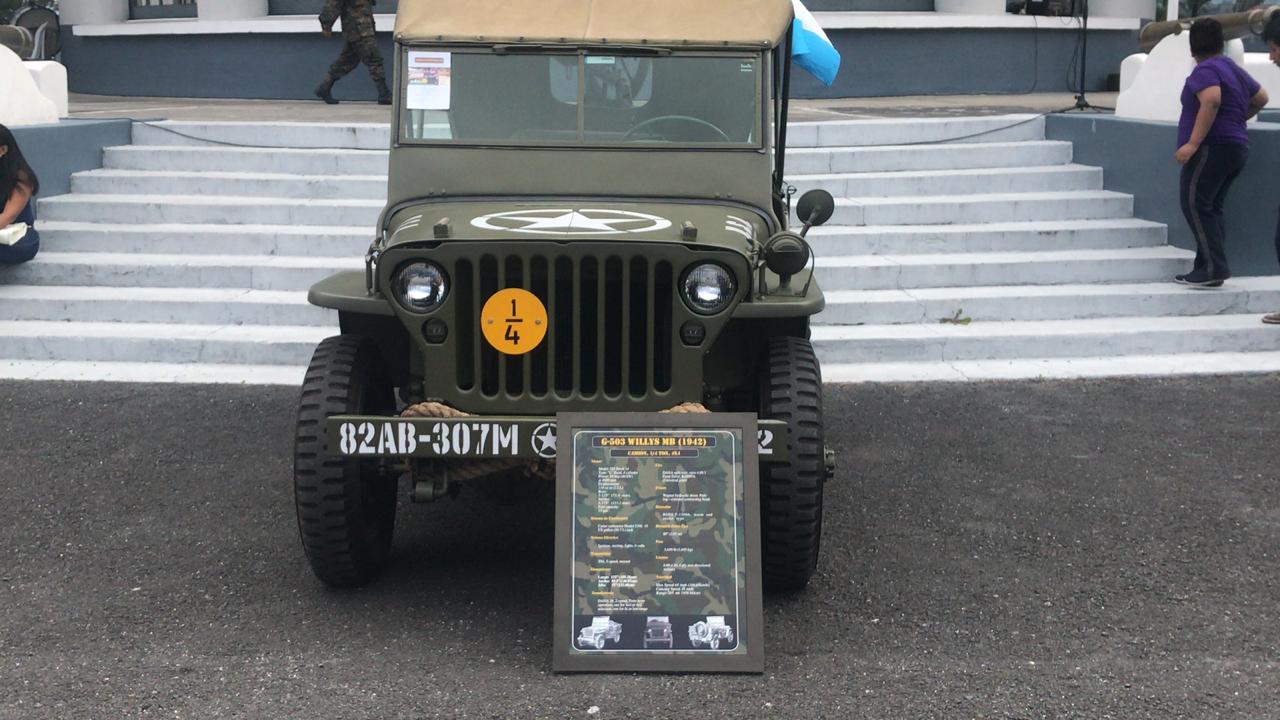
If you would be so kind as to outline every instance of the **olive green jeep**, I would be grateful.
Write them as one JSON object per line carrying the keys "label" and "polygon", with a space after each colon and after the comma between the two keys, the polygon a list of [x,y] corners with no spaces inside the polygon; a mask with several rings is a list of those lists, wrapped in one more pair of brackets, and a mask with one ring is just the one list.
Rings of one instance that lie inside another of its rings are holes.
{"label": "olive green jeep", "polygon": [[338,311],[341,333],[320,343],[304,379],[297,422],[294,489],[302,542],[317,577],[330,585],[358,585],[371,579],[387,561],[401,476],[409,475],[413,499],[426,502],[450,495],[466,482],[496,474],[530,483],[554,464],[556,412],[702,410],[758,413],[764,580],[773,589],[803,588],[814,572],[819,552],[823,489],[835,463],[824,442],[820,368],[809,340],[810,318],[824,307],[804,232],[830,218],[834,201],[821,190],[806,194],[795,207],[804,229],[790,231],[791,193],[783,180],[792,15],[790,0],[654,0],[604,14],[593,0],[481,0],[465,3],[401,0],[395,32],[397,78],[387,203],[362,271],[336,274],[311,288],[311,303]]}

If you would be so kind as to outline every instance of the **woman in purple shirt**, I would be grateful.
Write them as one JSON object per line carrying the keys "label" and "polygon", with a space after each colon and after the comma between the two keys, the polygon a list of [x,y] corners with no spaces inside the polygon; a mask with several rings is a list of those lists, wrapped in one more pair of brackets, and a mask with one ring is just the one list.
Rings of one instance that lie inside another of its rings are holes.
{"label": "woman in purple shirt", "polygon": [[1214,19],[1205,18],[1195,22],[1190,29],[1190,46],[1197,65],[1187,79],[1181,96],[1182,112],[1179,124],[1176,160],[1183,165],[1181,176],[1181,206],[1197,243],[1197,252],[1192,272],[1175,277],[1176,282],[1202,288],[1219,287],[1231,276],[1224,246],[1223,207],[1231,185],[1245,167],[1248,156],[1247,120],[1255,116],[1270,100],[1258,83],[1232,60],[1222,55],[1225,45],[1222,25]]}

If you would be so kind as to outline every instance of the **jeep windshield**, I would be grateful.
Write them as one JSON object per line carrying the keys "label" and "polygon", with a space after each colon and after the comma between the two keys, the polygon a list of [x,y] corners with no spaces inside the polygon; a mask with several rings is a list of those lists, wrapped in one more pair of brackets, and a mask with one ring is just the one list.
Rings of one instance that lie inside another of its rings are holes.
{"label": "jeep windshield", "polygon": [[401,51],[400,141],[411,144],[436,144],[536,146],[600,146],[761,147],[761,57],[744,53],[669,54],[664,51],[543,50],[534,48],[466,50],[411,47]]}

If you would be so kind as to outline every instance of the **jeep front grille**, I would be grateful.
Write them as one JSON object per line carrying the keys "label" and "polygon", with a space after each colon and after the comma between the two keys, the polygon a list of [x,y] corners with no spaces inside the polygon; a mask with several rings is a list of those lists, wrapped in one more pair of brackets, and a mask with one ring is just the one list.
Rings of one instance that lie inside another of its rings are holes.
{"label": "jeep front grille", "polygon": [[[598,256],[547,254],[481,254],[452,261],[457,339],[455,345],[456,388],[466,394],[479,393],[485,400],[522,398],[639,399],[667,393],[672,389],[675,285],[677,270],[669,259],[654,258],[641,247],[620,246]],[[523,356],[505,356],[492,349],[479,331],[479,312],[488,296],[507,287],[529,290],[546,304],[549,324],[546,339],[537,349]]]}

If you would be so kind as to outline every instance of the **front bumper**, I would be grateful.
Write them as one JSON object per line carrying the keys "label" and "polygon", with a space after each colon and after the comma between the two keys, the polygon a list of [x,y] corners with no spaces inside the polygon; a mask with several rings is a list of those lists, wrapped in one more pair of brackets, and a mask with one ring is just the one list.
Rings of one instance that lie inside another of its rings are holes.
{"label": "front bumper", "polygon": [[[442,419],[438,418],[400,418],[357,416],[331,416],[327,422],[328,447],[330,454],[357,458],[402,457],[464,460],[502,459],[556,460],[556,417],[499,417],[491,416]],[[787,461],[787,427],[784,421],[761,419],[758,423],[757,437],[759,458],[762,463],[778,463]]]}

